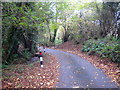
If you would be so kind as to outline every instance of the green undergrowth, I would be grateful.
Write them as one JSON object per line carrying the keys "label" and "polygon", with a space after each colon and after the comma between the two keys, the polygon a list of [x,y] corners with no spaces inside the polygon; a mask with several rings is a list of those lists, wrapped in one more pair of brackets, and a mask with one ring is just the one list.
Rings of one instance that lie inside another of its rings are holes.
{"label": "green undergrowth", "polygon": [[56,39],[55,41],[55,45],[63,44],[62,43],[62,39]]}
{"label": "green undergrowth", "polygon": [[87,40],[84,44],[81,51],[86,52],[87,52],[88,55],[98,55],[103,58],[109,58],[113,61],[116,62],[120,62],[120,46],[119,42],[120,44],[119,40],[117,40],[114,38],[110,39],[106,38],[102,39],[94,40],[93,39]]}
{"label": "green undergrowth", "polygon": [[10,66],[8,65],[19,64],[26,63],[32,55],[26,48],[25,50],[24,50],[20,53],[20,57],[18,54],[13,54],[10,58],[9,62],[6,62],[9,60],[5,61],[3,58],[2,63],[2,68],[8,68]]}

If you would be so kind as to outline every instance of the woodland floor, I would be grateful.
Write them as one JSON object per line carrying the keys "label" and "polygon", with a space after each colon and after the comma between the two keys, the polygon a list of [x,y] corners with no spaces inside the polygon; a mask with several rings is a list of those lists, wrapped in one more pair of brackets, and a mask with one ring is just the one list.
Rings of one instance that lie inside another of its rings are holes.
{"label": "woodland floor", "polygon": [[[40,66],[39,60],[37,60],[33,62],[33,61],[28,63],[20,64],[10,65],[9,67],[2,70],[3,74],[2,72],[2,87],[3,89],[10,88],[50,88],[54,87],[54,86],[58,80],[58,71],[59,65],[56,58],[50,54],[49,55],[48,53],[43,56],[44,62],[43,61],[44,65],[44,66],[42,69]],[[54,65],[53,63],[54,61]]]}
{"label": "woodland floor", "polygon": [[[50,54],[46,53],[43,57],[44,61],[44,67],[42,68],[40,68],[40,65],[39,60],[33,61],[33,62],[17,64],[10,65],[9,67],[2,70],[2,87],[3,89],[10,88],[53,88],[59,80],[58,79],[59,74],[58,72],[59,64],[56,58]],[[113,82],[117,82],[119,87],[120,85],[120,64],[112,62],[108,59],[102,59],[99,57],[92,55],[88,56],[87,54],[80,51],[82,46],[81,44],[77,44],[77,45],[72,42],[67,42],[65,43],[60,45],[56,47],[51,47],[55,49],[64,51],[75,54],[81,57],[86,59],[87,60],[95,66],[101,69],[110,77],[111,77]]]}
{"label": "woodland floor", "polygon": [[68,41],[70,42],[67,42],[63,44],[59,45],[56,47],[51,47],[55,49],[64,51],[75,54],[87,60],[94,65],[94,66],[99,68],[103,70],[107,76],[108,75],[110,78],[111,76],[112,81],[117,83],[119,87],[120,85],[120,63],[118,64],[119,63],[115,63],[106,58],[102,59],[100,57],[93,55],[87,55],[87,54],[80,51],[82,46],[81,44],[77,44],[77,45],[72,42],[72,41]]}

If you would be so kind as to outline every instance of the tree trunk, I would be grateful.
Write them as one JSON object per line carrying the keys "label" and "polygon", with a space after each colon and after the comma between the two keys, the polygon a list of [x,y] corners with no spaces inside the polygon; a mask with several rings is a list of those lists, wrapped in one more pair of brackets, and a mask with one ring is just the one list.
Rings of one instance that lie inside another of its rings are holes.
{"label": "tree trunk", "polygon": [[68,31],[65,31],[65,35],[64,36],[63,41],[66,42],[68,41],[69,35],[67,32]]}
{"label": "tree trunk", "polygon": [[117,30],[117,34],[118,34],[117,38],[120,39],[120,24],[119,27]]}
{"label": "tree trunk", "polygon": [[49,25],[49,21],[47,19],[46,22],[47,20],[47,25],[49,33],[50,38],[49,41],[52,42],[52,37],[50,31]]}
{"label": "tree trunk", "polygon": [[57,28],[56,30],[55,28],[53,37],[52,42],[55,42],[56,35],[57,33]]}

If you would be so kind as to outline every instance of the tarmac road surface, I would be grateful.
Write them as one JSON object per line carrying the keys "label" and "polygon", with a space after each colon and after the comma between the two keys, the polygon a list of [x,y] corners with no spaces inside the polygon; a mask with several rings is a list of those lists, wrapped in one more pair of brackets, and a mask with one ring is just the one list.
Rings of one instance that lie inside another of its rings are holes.
{"label": "tarmac road surface", "polygon": [[60,72],[59,80],[60,80],[55,87],[58,88],[117,88],[117,86],[115,82],[111,82],[111,79],[105,75],[103,71],[102,70],[95,67],[89,62],[86,60],[76,55],[66,52],[57,50],[49,49],[46,48],[46,52],[50,53],[57,57],[58,61],[59,60],[60,65],[59,74]]}

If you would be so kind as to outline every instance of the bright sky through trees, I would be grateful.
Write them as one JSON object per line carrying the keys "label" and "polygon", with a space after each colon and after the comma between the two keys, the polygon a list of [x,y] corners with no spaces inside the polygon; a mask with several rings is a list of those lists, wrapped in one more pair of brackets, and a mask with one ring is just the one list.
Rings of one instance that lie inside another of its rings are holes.
{"label": "bright sky through trees", "polygon": [[94,2],[102,2],[104,0],[70,0],[70,2],[79,2],[83,3]]}

